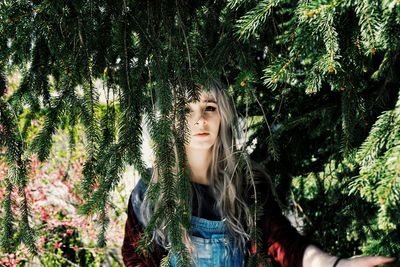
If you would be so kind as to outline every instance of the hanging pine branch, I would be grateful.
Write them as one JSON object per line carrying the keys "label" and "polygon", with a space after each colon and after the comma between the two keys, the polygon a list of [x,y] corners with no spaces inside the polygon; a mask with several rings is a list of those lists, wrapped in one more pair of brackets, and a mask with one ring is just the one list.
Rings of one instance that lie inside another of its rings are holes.
{"label": "hanging pine branch", "polygon": [[[258,5],[249,11],[241,18],[237,22],[237,26],[239,38],[246,39],[255,34],[258,29],[265,25],[267,19],[270,15],[273,8],[279,5],[283,1],[277,0],[264,0],[257,4]],[[230,3],[231,6],[234,7],[238,5],[237,3]]]}
{"label": "hanging pine branch", "polygon": [[[195,83],[205,84],[208,79],[223,75],[236,102],[238,112],[250,122],[249,140],[255,143],[252,158],[263,162],[273,173],[282,200],[289,196],[293,179],[306,182],[306,178],[318,174],[316,185],[299,189],[292,199],[316,212],[314,225],[320,224],[320,236],[351,232],[352,241],[348,246],[344,235],[340,246],[327,242],[328,247],[344,253],[356,252],[350,246],[378,251],[378,247],[394,255],[400,250],[395,245],[400,239],[396,234],[394,209],[398,196],[397,163],[398,137],[395,102],[399,93],[400,4],[396,1],[335,1],[325,0],[311,1],[267,0],[259,2],[250,0],[214,1],[97,1],[29,1],[0,2],[0,100],[1,106],[0,143],[9,171],[3,183],[7,192],[3,200],[1,245],[4,250],[13,251],[23,242],[33,250],[33,232],[29,223],[29,203],[25,202],[24,188],[29,182],[27,170],[31,153],[37,153],[42,161],[47,159],[52,147],[52,137],[59,127],[69,127],[73,141],[74,126],[82,124],[85,133],[86,157],[83,173],[82,190],[87,200],[81,212],[97,217],[99,222],[99,245],[104,246],[111,192],[119,182],[125,164],[133,164],[148,185],[147,196],[150,201],[164,203],[155,212],[144,232],[140,247],[143,251],[151,249],[153,230],[166,226],[172,251],[183,266],[188,264],[187,252],[181,240],[183,233],[189,229],[189,185],[185,168],[184,145],[186,141],[185,105],[199,96]],[[147,122],[154,144],[158,181],[152,183],[142,158],[141,148],[143,119]],[[323,228],[323,213],[334,210],[329,203],[342,209],[349,226]],[[354,229],[361,226],[372,213],[376,215],[378,239]],[[6,90],[5,77],[17,69],[23,75],[16,90]],[[357,188],[350,201],[345,198],[351,177],[356,177]],[[29,138],[32,120],[44,120],[32,142]],[[21,219],[11,213],[16,194],[20,200]],[[99,89],[110,93],[105,103],[100,103]],[[101,79],[104,88],[95,87],[96,79]],[[351,212],[356,206],[365,207],[363,211]],[[329,171],[327,166],[340,168],[337,172]],[[264,262],[263,258],[255,257],[253,263]],[[258,233],[255,229],[251,234],[256,242]],[[381,238],[387,238],[390,245],[383,244]],[[370,191],[373,186],[380,188],[375,192]],[[358,151],[357,158],[353,160],[354,151]],[[309,233],[317,232],[313,225]],[[361,164],[360,173],[355,166]]]}
{"label": "hanging pine branch", "polygon": [[[24,158],[24,144],[20,137],[18,126],[17,127],[15,116],[9,108],[7,103],[0,99],[0,134],[1,146],[7,148],[6,161],[9,166],[9,170],[5,180],[6,194],[3,204],[4,210],[2,221],[2,227],[0,235],[0,245],[2,250],[9,252],[15,251],[21,241],[27,246],[32,253],[36,252],[34,232],[29,221],[30,213],[30,209],[27,201],[25,189],[28,183],[27,172],[29,160]],[[13,206],[19,209],[21,215],[19,219],[16,219],[12,210]],[[16,190],[20,199],[18,202],[14,199],[13,194]],[[16,223],[18,223],[18,235],[15,236],[16,228]]]}
{"label": "hanging pine branch", "polygon": [[380,9],[379,2],[375,1],[365,0],[356,1],[356,4],[355,10],[359,18],[360,31],[361,39],[364,50],[368,53],[375,54],[377,50],[381,45],[381,33],[382,25],[381,21],[382,17],[379,17],[382,13]]}

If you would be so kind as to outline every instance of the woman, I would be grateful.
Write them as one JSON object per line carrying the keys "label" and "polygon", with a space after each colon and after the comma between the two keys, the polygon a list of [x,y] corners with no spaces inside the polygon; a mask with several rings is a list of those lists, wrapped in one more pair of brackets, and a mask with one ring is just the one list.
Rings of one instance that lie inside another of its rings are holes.
{"label": "woman", "polygon": [[[191,232],[183,239],[190,251],[193,266],[233,266],[244,266],[249,256],[255,252],[254,245],[249,248],[250,230],[255,221],[262,232],[262,250],[282,266],[328,267],[358,267],[367,267],[390,262],[395,259],[383,257],[361,257],[354,259],[341,259],[327,254],[298,233],[283,215],[272,194],[271,185],[265,175],[258,171],[245,160],[246,164],[242,164],[245,154],[235,149],[237,134],[236,128],[237,122],[233,106],[220,82],[213,81],[201,92],[200,101],[189,103],[187,122],[190,134],[189,143],[185,146],[192,187],[192,223]],[[161,228],[155,232],[156,250],[150,255],[144,255],[135,251],[141,234],[152,213],[152,208],[145,197],[146,186],[141,179],[132,193],[129,203],[122,254],[126,266],[159,266],[161,258],[166,254],[166,237]],[[254,201],[257,195],[257,202],[263,205],[263,214],[255,215],[251,212],[250,206]],[[170,266],[176,266],[176,259],[172,254],[170,258]],[[153,180],[157,180],[157,171],[153,171]]]}

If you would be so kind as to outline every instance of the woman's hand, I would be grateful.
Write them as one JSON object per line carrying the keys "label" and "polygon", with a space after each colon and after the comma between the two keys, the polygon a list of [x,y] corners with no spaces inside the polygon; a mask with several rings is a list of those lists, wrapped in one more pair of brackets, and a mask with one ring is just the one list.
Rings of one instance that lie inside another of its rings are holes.
{"label": "woman's hand", "polygon": [[373,267],[381,265],[392,262],[396,260],[395,258],[392,258],[380,256],[359,256],[361,257],[357,257],[346,259],[341,259],[336,266],[339,267]]}
{"label": "woman's hand", "polygon": [[[313,245],[309,245],[305,250],[302,262],[304,267],[348,267],[369,267],[382,266],[388,263],[393,262],[397,259],[393,258],[380,256],[358,256],[350,258],[344,259],[340,259],[337,263],[337,257],[328,254],[317,247]],[[395,267],[400,267],[399,265]]]}

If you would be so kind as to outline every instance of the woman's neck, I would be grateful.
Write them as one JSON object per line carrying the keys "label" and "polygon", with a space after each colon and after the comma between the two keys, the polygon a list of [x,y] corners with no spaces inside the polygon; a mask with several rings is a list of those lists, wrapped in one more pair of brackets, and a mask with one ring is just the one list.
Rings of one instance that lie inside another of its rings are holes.
{"label": "woman's neck", "polygon": [[188,162],[191,172],[191,181],[201,184],[209,184],[208,170],[211,160],[211,149],[205,150],[197,150],[199,149],[194,150],[187,147],[186,152]]}

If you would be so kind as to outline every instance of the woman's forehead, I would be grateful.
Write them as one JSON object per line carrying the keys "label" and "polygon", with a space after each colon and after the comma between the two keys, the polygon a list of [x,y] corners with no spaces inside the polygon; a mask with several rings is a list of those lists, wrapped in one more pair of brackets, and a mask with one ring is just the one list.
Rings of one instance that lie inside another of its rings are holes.
{"label": "woman's forehead", "polygon": [[214,95],[210,92],[202,91],[200,95],[200,99],[199,97],[200,102],[206,102],[217,103],[217,101]]}

